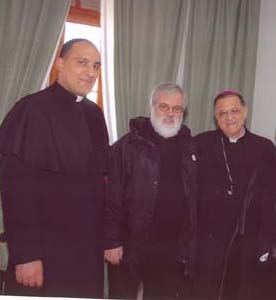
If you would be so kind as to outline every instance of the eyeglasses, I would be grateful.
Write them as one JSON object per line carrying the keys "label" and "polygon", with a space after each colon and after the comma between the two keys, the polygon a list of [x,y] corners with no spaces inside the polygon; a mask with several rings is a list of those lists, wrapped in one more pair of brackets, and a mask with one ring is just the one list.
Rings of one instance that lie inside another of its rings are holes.
{"label": "eyeglasses", "polygon": [[157,105],[158,109],[163,112],[169,111],[171,109],[173,113],[177,113],[179,114],[184,112],[184,108],[183,107],[179,105],[171,106],[166,103],[161,103]]}
{"label": "eyeglasses", "polygon": [[241,114],[241,110],[236,108],[233,108],[233,109],[226,111],[219,111],[217,114],[217,115],[220,119],[224,119],[228,117],[228,115],[231,116],[239,116]]}

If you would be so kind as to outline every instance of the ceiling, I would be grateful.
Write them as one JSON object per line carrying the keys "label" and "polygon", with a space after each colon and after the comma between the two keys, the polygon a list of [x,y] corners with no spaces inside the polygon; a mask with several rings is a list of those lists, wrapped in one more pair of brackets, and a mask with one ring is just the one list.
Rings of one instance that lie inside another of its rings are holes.
{"label": "ceiling", "polygon": [[86,9],[90,9],[100,11],[100,4],[101,0],[72,0],[72,6],[75,7]]}

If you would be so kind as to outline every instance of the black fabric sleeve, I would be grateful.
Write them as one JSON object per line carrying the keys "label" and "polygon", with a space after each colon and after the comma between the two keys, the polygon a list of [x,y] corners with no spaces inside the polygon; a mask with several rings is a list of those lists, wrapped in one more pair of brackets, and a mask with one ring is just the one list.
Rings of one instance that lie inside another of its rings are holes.
{"label": "black fabric sleeve", "polygon": [[2,188],[1,192],[2,198],[4,216],[5,228],[7,235],[9,253],[11,263],[14,264],[24,263],[36,260],[42,258],[40,226],[39,199],[39,190],[37,182],[38,178],[35,170],[25,165],[15,156],[10,155],[3,158],[2,173]]}
{"label": "black fabric sleeve", "polygon": [[274,145],[269,141],[265,150],[265,156],[264,162],[260,171],[260,181],[262,185],[263,191],[261,202],[261,212],[260,210],[261,218],[261,222],[259,236],[259,254],[261,255],[267,252],[271,251],[271,249],[275,247],[276,243],[276,185],[276,149]]}
{"label": "black fabric sleeve", "polygon": [[126,207],[125,199],[128,195],[125,195],[126,191],[128,173],[127,168],[127,162],[129,159],[128,155],[124,151],[125,146],[123,141],[119,141],[112,146],[109,152],[108,169],[108,174],[107,187],[105,208],[104,223],[104,227],[105,249],[111,249],[116,248],[122,245],[124,241],[125,235],[124,231],[127,230],[127,218],[125,213]]}

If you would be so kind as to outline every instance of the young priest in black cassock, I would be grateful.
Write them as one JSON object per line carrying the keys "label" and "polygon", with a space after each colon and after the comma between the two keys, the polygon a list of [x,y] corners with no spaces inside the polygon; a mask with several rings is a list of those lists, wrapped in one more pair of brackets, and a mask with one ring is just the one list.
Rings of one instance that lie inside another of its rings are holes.
{"label": "young priest in black cassock", "polygon": [[[0,129],[0,150],[2,157],[2,192],[4,216],[8,247],[10,256],[8,277],[6,288],[8,294],[98,298],[103,297],[103,271],[102,216],[103,211],[105,158],[108,146],[108,137],[103,114],[97,105],[85,98],[85,94],[89,93],[97,78],[100,65],[99,53],[93,44],[86,40],[76,39],[65,44],[57,61],[58,81],[44,90],[25,97],[16,103],[5,119]],[[8,279],[15,276],[17,285]]]}

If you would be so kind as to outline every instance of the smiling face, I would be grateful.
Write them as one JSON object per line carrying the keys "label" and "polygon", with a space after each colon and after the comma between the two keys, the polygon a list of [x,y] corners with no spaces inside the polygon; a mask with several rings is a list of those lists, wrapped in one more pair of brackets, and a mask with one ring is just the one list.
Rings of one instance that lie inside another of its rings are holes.
{"label": "smiling face", "polygon": [[215,115],[217,122],[218,127],[220,128],[227,137],[233,138],[237,138],[241,136],[243,132],[246,118],[247,114],[247,109],[245,105],[242,105],[238,96],[230,96],[218,99],[215,106]]}
{"label": "smiling face", "polygon": [[94,46],[87,42],[78,42],[73,44],[71,48],[68,52],[64,57],[59,57],[56,63],[56,67],[58,71],[58,82],[67,90],[72,93],[76,95],[83,96],[87,95],[91,90],[94,85],[98,75],[101,63],[100,62],[100,55],[98,51]]}

